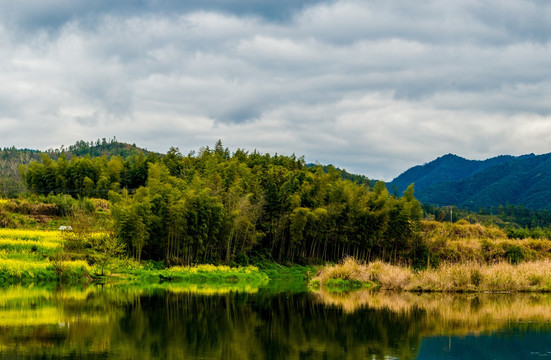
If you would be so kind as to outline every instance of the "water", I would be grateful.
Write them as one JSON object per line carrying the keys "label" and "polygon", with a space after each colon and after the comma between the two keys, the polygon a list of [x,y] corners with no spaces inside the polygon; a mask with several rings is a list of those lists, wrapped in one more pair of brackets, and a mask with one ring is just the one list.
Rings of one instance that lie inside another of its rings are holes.
{"label": "water", "polygon": [[153,288],[114,288],[90,287],[86,289],[63,289],[51,290],[36,288],[16,287],[0,290],[0,359],[48,359],[52,358],[79,359],[537,359],[551,357],[551,298],[547,295],[430,295],[360,292],[350,294],[312,293],[300,288],[286,291],[280,287],[250,288],[206,288],[198,286],[166,285]]}

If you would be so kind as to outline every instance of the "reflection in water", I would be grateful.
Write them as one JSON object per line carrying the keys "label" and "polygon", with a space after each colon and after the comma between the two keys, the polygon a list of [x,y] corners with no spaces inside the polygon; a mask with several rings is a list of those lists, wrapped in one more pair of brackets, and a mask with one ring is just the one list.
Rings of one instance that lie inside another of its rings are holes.
{"label": "reflection in water", "polygon": [[510,329],[491,336],[489,335],[454,337],[435,337],[424,339],[421,348],[419,355],[419,359],[428,360],[435,360],[448,359],[453,360],[466,359],[489,360],[512,359],[542,359],[551,358],[551,332],[527,331],[520,331],[516,329]]}
{"label": "reflection in water", "polygon": [[[90,287],[84,290],[49,290],[18,287],[0,290],[0,357],[35,358],[63,357],[69,358],[151,359],[336,359],[431,358],[443,339],[451,340],[451,335],[462,335],[463,340],[473,337],[464,335],[514,331],[543,336],[549,333],[551,316],[551,299],[546,295],[485,296],[481,295],[460,296],[357,292],[346,296],[341,294],[273,291],[269,289],[159,285],[150,289]],[[442,356],[451,356],[449,351]]]}
{"label": "reflection in water", "polygon": [[388,310],[398,314],[408,314],[422,312],[424,321],[421,335],[425,336],[446,335],[465,335],[471,333],[475,334],[485,332],[498,331],[505,325],[511,323],[529,323],[532,328],[535,323],[540,324],[546,330],[551,328],[551,294],[522,293],[508,294],[482,294],[478,293],[466,294],[432,293],[421,293],[382,291],[373,291],[366,289],[348,293],[333,293],[323,290],[315,292],[318,301],[328,306],[334,306],[342,309],[347,313],[353,313],[363,309]]}

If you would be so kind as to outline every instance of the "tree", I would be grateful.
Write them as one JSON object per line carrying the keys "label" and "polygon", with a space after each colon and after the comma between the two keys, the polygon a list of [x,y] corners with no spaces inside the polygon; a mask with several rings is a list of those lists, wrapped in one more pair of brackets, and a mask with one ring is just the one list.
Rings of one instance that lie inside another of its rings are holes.
{"label": "tree", "polygon": [[94,262],[100,269],[100,275],[103,276],[105,268],[115,259],[123,255],[125,250],[125,246],[117,237],[110,234],[103,234],[100,236],[90,237],[89,243],[91,247],[90,251],[90,255],[94,261]]}

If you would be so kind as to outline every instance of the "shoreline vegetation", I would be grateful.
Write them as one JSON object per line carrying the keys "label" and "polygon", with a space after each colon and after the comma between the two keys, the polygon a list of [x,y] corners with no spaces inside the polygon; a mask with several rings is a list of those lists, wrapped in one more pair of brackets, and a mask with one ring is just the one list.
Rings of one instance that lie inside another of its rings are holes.
{"label": "shoreline vegetation", "polygon": [[358,262],[352,258],[347,258],[342,263],[325,267],[309,282],[312,288],[325,288],[331,291],[338,291],[365,288],[414,292],[446,292],[453,293],[486,292],[490,293],[509,292],[551,292],[551,259],[524,262],[516,265],[505,262],[500,262],[492,264],[482,264],[474,262],[453,264],[449,263],[442,264],[438,267],[417,271],[406,266],[393,265],[377,261],[367,264]]}
{"label": "shoreline vegetation", "polygon": [[333,167],[306,163],[302,157],[264,154],[239,149],[232,153],[218,141],[213,148],[205,147],[183,156],[177,148],[172,148],[165,154],[144,152],[137,148],[104,139],[93,143],[80,142],[68,150],[51,151],[23,161],[15,148],[4,152],[12,181],[18,184],[16,192],[4,193],[0,199],[0,284],[25,283],[79,283],[102,282],[153,283],[174,282],[228,284],[243,283],[260,284],[275,278],[309,280],[318,272],[311,284],[337,289],[369,287],[410,291],[435,292],[551,291],[551,227],[541,228],[537,216],[523,229],[516,217],[500,218],[480,210],[453,223],[435,221],[415,197],[413,183],[402,194],[390,193],[386,185]]}
{"label": "shoreline vegetation", "polygon": [[[227,286],[256,287],[267,284],[269,280],[279,279],[290,280],[304,280],[308,272],[313,272],[312,267],[300,266],[285,267],[274,263],[260,263],[261,269],[257,266],[235,266],[204,264],[199,264],[192,266],[177,266],[165,267],[161,262],[139,262],[133,259],[115,257],[106,259],[90,251],[89,245],[79,243],[74,239],[78,234],[52,230],[0,229],[0,285],[46,285],[57,284],[72,285],[96,283],[127,285],[153,285],[167,283],[197,285]],[[93,242],[104,237],[103,233],[88,234],[88,241]]]}
{"label": "shoreline vegetation", "polygon": [[[243,285],[254,287],[265,285],[271,280],[278,279],[307,282],[312,289],[322,288],[329,291],[338,292],[367,288],[415,292],[551,292],[551,242],[546,239],[508,239],[502,230],[464,222],[454,224],[423,221],[421,225],[421,239],[426,249],[426,262],[418,269],[412,263],[394,264],[377,260],[366,263],[350,257],[335,265],[326,265],[321,267],[293,265],[285,266],[268,261],[246,266],[199,264],[192,266],[166,266],[163,262],[143,261],[123,257],[121,252],[110,253],[102,248],[102,254],[90,246],[101,240],[110,239],[107,233],[97,232],[82,233],[53,230],[11,229],[0,229],[0,284],[73,284],[104,283],[126,285],[175,283],[204,286],[228,286]],[[79,242],[78,237],[85,239]]]}
{"label": "shoreline vegetation", "polygon": [[460,221],[456,223],[441,223],[434,221],[422,221],[420,234],[425,262],[398,262],[394,264],[378,260],[367,263],[346,257],[341,263],[323,266],[310,283],[312,288],[324,287],[333,291],[342,291],[363,288],[417,292],[551,292],[551,242],[547,239],[509,239],[502,229]]}
{"label": "shoreline vegetation", "polygon": [[[447,292],[451,293],[502,292],[551,292],[551,265],[549,240],[536,239],[512,240],[503,238],[499,230],[468,224],[436,224],[432,222],[423,222],[425,240],[430,252],[427,260],[433,259],[433,266],[416,269],[409,265],[395,265],[378,260],[365,263],[350,257],[337,264],[320,267],[295,265],[288,267],[272,262],[261,263],[256,266],[234,266],[205,264],[165,267],[163,263],[114,258],[102,264],[98,257],[89,257],[90,250],[83,244],[80,252],[75,251],[74,235],[61,231],[10,229],[0,229],[0,284],[75,284],[102,283],[126,285],[175,283],[204,286],[209,285],[224,286],[245,285],[251,287],[262,286],[275,279],[309,282],[309,286],[314,290],[321,288],[327,291],[339,292],[367,288],[413,292]],[[93,233],[90,238],[102,238],[102,233]]]}

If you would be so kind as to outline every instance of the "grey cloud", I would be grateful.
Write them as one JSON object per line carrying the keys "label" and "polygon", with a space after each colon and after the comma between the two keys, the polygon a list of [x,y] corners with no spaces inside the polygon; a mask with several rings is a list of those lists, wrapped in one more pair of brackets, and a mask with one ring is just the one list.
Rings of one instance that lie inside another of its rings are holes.
{"label": "grey cloud", "polygon": [[250,16],[259,17],[273,21],[284,21],[290,19],[295,12],[305,7],[324,2],[328,2],[331,0],[264,0],[260,1],[238,0],[137,0],[130,1],[122,0],[97,0],[93,1],[79,0],[45,0],[41,1],[27,0],[20,0],[16,2],[7,0],[0,2],[0,18],[2,22],[18,28],[22,31],[42,29],[49,31],[56,31],[66,23],[78,20],[85,25],[93,26],[100,15],[109,14],[122,17],[133,16],[139,16],[155,14],[161,16],[170,16],[192,12],[203,11],[221,12],[238,16]]}
{"label": "grey cloud", "polygon": [[365,39],[390,39],[397,38],[439,44],[481,44],[499,46],[514,41],[532,41],[547,42],[551,34],[551,25],[547,20],[551,11],[551,4],[536,0],[480,1],[470,0],[448,1],[429,0],[422,3],[399,0],[377,1],[366,3],[362,0],[340,1],[335,5],[322,5],[310,8],[301,15],[301,23],[304,31],[318,34],[322,33],[328,38],[340,43],[348,43]]}
{"label": "grey cloud", "polygon": [[[449,152],[480,158],[505,153],[550,151],[539,134],[547,134],[551,111],[548,60],[551,56],[550,4],[536,0],[478,1],[473,0],[408,2],[395,0],[366,2],[358,0],[324,1],[184,1],[95,2],[52,0],[37,3],[29,0],[16,3],[0,1],[0,82],[10,85],[0,90],[0,134],[0,145],[26,147],[67,145],[79,139],[113,136],[160,152],[175,144],[185,152],[221,139],[229,146],[273,152],[305,154],[308,160],[329,163],[374,177],[391,178],[408,167]],[[527,130],[511,134],[508,129],[521,123],[524,118]]]}

